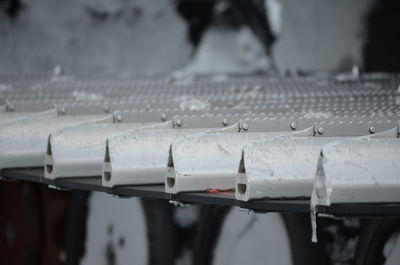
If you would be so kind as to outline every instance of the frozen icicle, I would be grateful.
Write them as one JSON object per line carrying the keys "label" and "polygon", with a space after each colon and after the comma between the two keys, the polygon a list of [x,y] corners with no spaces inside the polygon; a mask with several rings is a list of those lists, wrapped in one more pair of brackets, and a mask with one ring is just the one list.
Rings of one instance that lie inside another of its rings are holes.
{"label": "frozen icicle", "polygon": [[314,186],[311,198],[310,205],[311,222],[312,234],[312,242],[317,243],[317,205],[322,203],[320,202],[325,200],[325,204],[330,204],[327,196],[328,194],[328,190],[326,186],[326,179],[323,167],[323,160],[324,158],[321,150],[320,156],[318,161],[317,170],[314,182]]}
{"label": "frozen icicle", "polygon": [[311,215],[311,220],[312,236],[311,240],[313,243],[317,243],[318,242],[317,235],[317,218],[316,205],[311,205],[310,213]]}

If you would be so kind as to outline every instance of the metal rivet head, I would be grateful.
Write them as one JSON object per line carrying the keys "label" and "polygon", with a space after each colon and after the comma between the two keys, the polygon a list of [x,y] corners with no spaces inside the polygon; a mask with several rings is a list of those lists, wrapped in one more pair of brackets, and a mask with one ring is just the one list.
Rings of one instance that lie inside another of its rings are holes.
{"label": "metal rivet head", "polygon": [[57,65],[55,66],[53,71],[54,75],[58,76],[62,74],[63,73],[63,69],[61,65]]}
{"label": "metal rivet head", "polygon": [[58,116],[59,115],[63,115],[66,114],[66,108],[64,107],[59,107],[57,111]]}
{"label": "metal rivet head", "polygon": [[166,113],[162,113],[160,117],[162,121],[166,121],[167,119],[167,114]]}
{"label": "metal rivet head", "polygon": [[324,128],[323,127],[319,127],[317,131],[318,131],[319,134],[324,134]]}
{"label": "metal rivet head", "polygon": [[175,122],[176,126],[181,127],[183,123],[181,119],[177,119]]}
{"label": "metal rivet head", "polygon": [[105,113],[109,113],[110,111],[110,107],[107,105],[105,105],[103,109],[103,110]]}
{"label": "metal rivet head", "polygon": [[297,126],[298,125],[294,122],[293,121],[290,125],[290,126],[292,130],[296,130]]}
{"label": "metal rivet head", "polygon": [[9,102],[6,102],[6,111],[11,112],[15,111],[15,105]]}
{"label": "metal rivet head", "polygon": [[242,128],[245,132],[246,131],[249,129],[249,125],[246,123],[245,122],[242,126]]}
{"label": "metal rivet head", "polygon": [[228,119],[224,118],[222,121],[222,124],[225,126],[227,126],[229,123]]}
{"label": "metal rivet head", "polygon": [[369,132],[372,134],[374,134],[376,131],[375,127],[371,126],[369,129]]}
{"label": "metal rivet head", "polygon": [[121,122],[122,120],[122,114],[120,112],[116,112],[115,114],[114,112],[113,118],[114,122]]}

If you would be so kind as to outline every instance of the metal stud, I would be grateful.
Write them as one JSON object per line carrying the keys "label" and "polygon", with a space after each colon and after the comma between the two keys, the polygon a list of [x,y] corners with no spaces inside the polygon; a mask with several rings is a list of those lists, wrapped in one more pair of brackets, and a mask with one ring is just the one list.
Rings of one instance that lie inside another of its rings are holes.
{"label": "metal stud", "polygon": [[319,135],[320,134],[324,134],[324,128],[323,127],[319,127],[318,130]]}
{"label": "metal stud", "polygon": [[6,103],[6,110],[7,112],[11,112],[15,111],[15,105],[10,102],[7,100]]}
{"label": "metal stud", "polygon": [[162,121],[166,121],[167,119],[167,114],[166,113],[162,113],[160,117]]}
{"label": "metal stud", "polygon": [[183,123],[181,119],[177,119],[175,122],[175,125],[179,127],[181,127]]}
{"label": "metal stud", "polygon": [[64,107],[59,107],[57,110],[57,114],[60,115],[65,115],[66,113],[66,108]]}
{"label": "metal stud", "polygon": [[292,122],[290,125],[290,126],[292,130],[296,130],[297,126],[296,122]]}
{"label": "metal stud", "polygon": [[222,121],[222,124],[225,126],[227,126],[229,123],[228,119],[224,118]]}
{"label": "metal stud", "polygon": [[107,105],[105,105],[103,109],[105,113],[109,113],[110,111],[110,107]]}
{"label": "metal stud", "polygon": [[373,134],[377,131],[376,130],[374,126],[370,126],[372,127],[369,127],[369,131],[372,135]]}
{"label": "metal stud", "polygon": [[121,122],[122,120],[122,114],[119,112],[115,112],[113,115],[113,121],[116,122]]}
{"label": "metal stud", "polygon": [[242,126],[242,128],[245,132],[246,131],[249,129],[249,125],[246,123],[245,122]]}

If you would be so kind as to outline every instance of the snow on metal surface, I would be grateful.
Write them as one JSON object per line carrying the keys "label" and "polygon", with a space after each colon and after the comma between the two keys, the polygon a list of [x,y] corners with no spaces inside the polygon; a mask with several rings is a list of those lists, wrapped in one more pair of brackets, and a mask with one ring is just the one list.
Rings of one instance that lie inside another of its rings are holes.
{"label": "snow on metal surface", "polygon": [[321,205],[329,206],[333,203],[384,202],[395,202],[400,201],[400,140],[396,138],[360,138],[333,143],[322,148],[318,163],[318,167],[315,179],[312,202]]}
{"label": "snow on metal surface", "polygon": [[47,140],[50,133],[58,129],[69,126],[74,126],[80,124],[98,122],[104,122],[112,120],[112,115],[83,115],[79,116],[57,115],[56,110],[51,110],[44,115],[43,113],[20,118],[0,124],[0,168],[28,167],[39,166],[43,166],[44,162],[44,156]]}
{"label": "snow on metal surface", "polygon": [[1,112],[0,115],[0,124],[6,123],[10,121],[14,121],[20,119],[30,117],[35,114],[20,112]]}
{"label": "snow on metal surface", "polygon": [[[184,129],[174,128],[171,129],[134,130],[114,136],[108,138],[107,141],[105,159],[104,158],[102,181],[103,186],[110,187],[121,185],[146,184],[153,183],[164,183],[164,176],[168,163],[168,156],[171,144],[176,140],[187,135],[200,133],[213,130],[219,130],[216,128],[186,128]],[[238,125],[234,125],[220,130],[225,131],[234,130],[238,130]]]}
{"label": "snow on metal surface", "polygon": [[[219,78],[208,75],[183,77],[175,76],[88,76],[76,74],[68,75],[58,73],[39,75],[0,75],[0,99],[5,105],[0,108],[0,168],[42,166],[44,157],[49,166],[46,178],[97,175],[101,173],[105,186],[166,182],[166,191],[173,193],[180,191],[235,188],[234,178],[242,189],[236,188],[237,199],[244,200],[272,197],[285,197],[310,196],[311,178],[317,171],[318,160],[321,166],[313,189],[317,189],[317,180],[324,184],[322,192],[328,194],[321,202],[361,202],[368,199],[378,202],[388,201],[394,193],[385,192],[397,169],[398,139],[391,139],[398,131],[382,132],[397,126],[400,119],[399,88],[400,74],[374,74],[305,76],[253,75],[225,75]],[[283,137],[266,140],[265,138],[303,130],[312,126],[312,137]],[[170,120],[166,128],[139,129],[138,123],[163,122]],[[331,145],[334,137],[347,137],[353,140]],[[50,135],[50,155],[43,154]],[[206,133],[225,128],[225,133]],[[363,165],[369,170],[363,174]],[[357,138],[369,134],[370,138]],[[239,122],[239,126],[228,127]],[[324,157],[319,157],[321,149]]]}
{"label": "snow on metal surface", "polygon": [[243,157],[242,166],[236,179],[236,199],[245,201],[263,198],[285,198],[310,197],[311,195],[315,173],[317,167],[318,157],[322,147],[326,144],[343,139],[338,137],[302,137],[284,136],[251,143],[245,146],[243,153]]}
{"label": "snow on metal surface", "polygon": [[277,132],[260,132],[238,133],[222,133],[218,132],[212,133],[206,133],[184,137],[172,144],[171,149],[168,168],[165,179],[165,188],[167,193],[176,193],[186,191],[200,191],[210,189],[218,189],[222,190],[233,189],[235,176],[238,170],[243,147],[245,144],[260,138],[266,138],[291,133],[279,131]]}
{"label": "snow on metal surface", "polygon": [[50,115],[55,115],[56,111],[53,105],[43,103],[39,104],[28,104],[31,105],[27,108],[21,108],[21,106],[16,106],[14,102],[10,102],[6,100],[5,104],[0,106],[0,124],[10,122],[15,122],[21,119],[26,119],[32,117],[36,117]]}
{"label": "snow on metal surface", "polygon": [[312,241],[317,242],[316,229],[316,221],[318,205],[328,206],[338,203],[369,203],[400,202],[400,150],[399,127],[376,136],[362,137],[337,141],[322,147],[318,160],[318,164],[315,176],[310,206],[313,231]]}
{"label": "snow on metal surface", "polygon": [[172,127],[170,122],[156,124],[154,123],[117,123],[89,124],[79,125],[75,127],[71,127],[63,128],[51,134],[49,138],[45,160],[45,177],[52,179],[63,177],[101,176],[107,137],[115,134],[135,129]]}

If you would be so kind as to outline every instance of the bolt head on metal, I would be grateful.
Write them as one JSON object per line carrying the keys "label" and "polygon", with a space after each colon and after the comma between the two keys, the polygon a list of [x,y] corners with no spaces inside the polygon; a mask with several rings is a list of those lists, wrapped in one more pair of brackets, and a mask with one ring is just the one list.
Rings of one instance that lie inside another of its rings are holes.
{"label": "bolt head on metal", "polygon": [[323,127],[319,127],[317,131],[318,131],[319,134],[323,134],[324,132],[324,128]]}
{"label": "bolt head on metal", "polygon": [[66,114],[66,108],[64,107],[60,107],[59,109],[58,107],[57,113],[58,115],[62,115]]}
{"label": "bolt head on metal", "polygon": [[166,121],[167,119],[167,114],[166,113],[162,113],[160,117],[162,121]]}
{"label": "bolt head on metal", "polygon": [[115,114],[114,112],[113,118],[114,122],[121,122],[122,120],[122,114],[118,112],[116,112]]}
{"label": "bolt head on metal", "polygon": [[177,119],[175,122],[176,126],[181,127],[183,123],[181,119]]}
{"label": "bolt head on metal", "polygon": [[249,129],[249,125],[246,123],[245,122],[242,126],[242,128],[245,132],[246,131]]}
{"label": "bolt head on metal", "polygon": [[225,126],[227,126],[229,123],[228,119],[224,118],[222,121],[222,124]]}
{"label": "bolt head on metal", "polygon": [[294,122],[293,121],[290,125],[290,126],[292,130],[296,130],[297,126],[298,125]]}
{"label": "bolt head on metal", "polygon": [[107,104],[106,107],[105,105],[103,109],[105,113],[109,113],[110,112],[110,108]]}
{"label": "bolt head on metal", "polygon": [[6,111],[11,112],[15,111],[15,105],[13,104],[8,103],[6,106]]}
{"label": "bolt head on metal", "polygon": [[369,132],[372,134],[374,134],[376,131],[375,127],[371,126],[369,129]]}
{"label": "bolt head on metal", "polygon": [[57,65],[55,66],[53,71],[54,75],[58,76],[62,74],[63,73],[63,69],[61,65]]}

